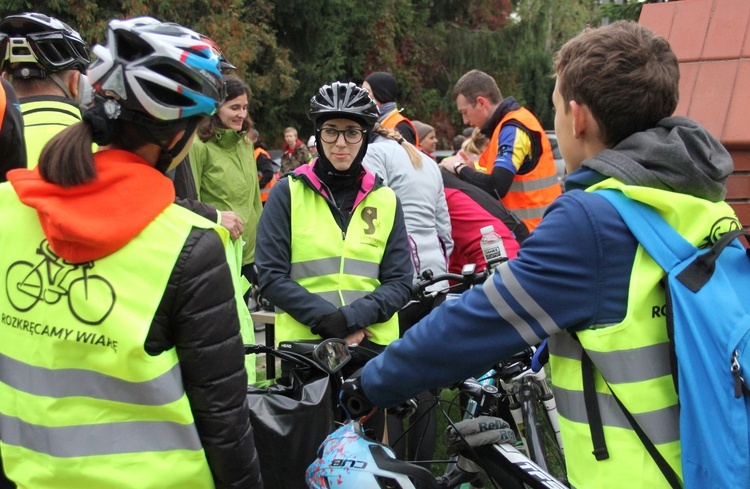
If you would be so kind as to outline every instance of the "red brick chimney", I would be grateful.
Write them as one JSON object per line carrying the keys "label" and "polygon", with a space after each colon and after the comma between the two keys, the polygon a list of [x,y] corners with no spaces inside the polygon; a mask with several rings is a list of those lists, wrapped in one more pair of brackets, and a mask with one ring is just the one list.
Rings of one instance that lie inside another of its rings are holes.
{"label": "red brick chimney", "polygon": [[639,22],[669,41],[680,62],[680,100],[674,115],[687,116],[699,122],[718,138],[731,154],[736,168],[727,183],[728,191],[726,201],[733,207],[744,226],[750,228],[750,0],[683,0],[681,1],[643,5]]}

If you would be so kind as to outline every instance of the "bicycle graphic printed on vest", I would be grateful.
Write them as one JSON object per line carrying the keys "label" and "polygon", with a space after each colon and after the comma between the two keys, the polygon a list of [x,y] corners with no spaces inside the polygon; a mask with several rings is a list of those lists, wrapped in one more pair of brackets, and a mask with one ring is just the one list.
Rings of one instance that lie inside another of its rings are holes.
{"label": "bicycle graphic printed on vest", "polygon": [[[6,274],[6,292],[11,305],[20,312],[26,312],[33,308],[40,300],[51,305],[56,304],[66,295],[69,309],[73,316],[83,323],[90,325],[100,325],[112,310],[115,303],[115,290],[108,281],[99,275],[92,275],[89,271],[95,267],[94,261],[77,264],[70,263],[57,255],[51,250],[48,242],[45,238],[35,252],[42,256],[42,261],[35,265],[27,261],[16,261],[9,268]],[[78,274],[82,275],[67,281],[67,279]]]}

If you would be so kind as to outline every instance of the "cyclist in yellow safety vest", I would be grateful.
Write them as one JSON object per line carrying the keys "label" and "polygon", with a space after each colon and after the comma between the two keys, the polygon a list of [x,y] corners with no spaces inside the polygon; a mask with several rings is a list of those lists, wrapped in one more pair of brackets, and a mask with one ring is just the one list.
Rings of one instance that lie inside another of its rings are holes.
{"label": "cyclist in yellow safety vest", "polygon": [[[498,266],[488,281],[436,309],[365,367],[360,378],[351,383],[376,405],[388,408],[430,387],[449,385],[482,372],[526,347],[550,336],[551,374],[558,409],[569,484],[580,489],[670,488],[672,471],[682,484],[679,408],[670,362],[666,320],[664,314],[663,272],[642,248],[613,206],[594,190],[615,187],[629,197],[650,205],[693,245],[710,244],[740,223],[726,202],[726,181],[733,169],[732,159],[720,142],[697,123],[685,117],[672,117],[678,101],[679,63],[668,42],[637,23],[620,21],[597,29],[588,29],[563,45],[556,58],[555,129],[568,172],[566,191],[551,205],[544,219],[524,242],[517,257]],[[672,470],[662,471],[617,402],[618,398]]]}
{"label": "cyclist in yellow safety vest", "polygon": [[0,33],[8,35],[8,49],[2,53],[0,68],[10,80],[20,100],[20,107],[23,115],[28,165],[29,169],[35,167],[43,148],[52,137],[67,127],[81,121],[81,104],[89,103],[91,87],[84,72],[91,63],[87,44],[77,32],[60,20],[40,13],[30,12],[7,16],[0,23]]}
{"label": "cyclist in yellow safety vest", "polygon": [[[209,489],[216,487],[263,488],[246,399],[247,378],[241,329],[243,319],[238,254],[227,230],[173,203],[175,187],[163,173],[182,160],[188,150],[199,122],[216,111],[224,96],[218,58],[194,31],[145,16],[122,21],[111,20],[107,32],[108,45],[94,47],[98,59],[89,72],[96,90],[93,107],[85,113],[83,122],[68,127],[46,145],[36,169],[13,169],[0,187],[0,272],[7,287],[0,296],[0,456],[5,474],[18,488],[171,487]],[[92,140],[101,150],[92,154]]]}
{"label": "cyclist in yellow safety vest", "polygon": [[381,349],[398,337],[398,320],[396,312],[409,301],[412,271],[406,231],[402,210],[393,192],[362,166],[370,132],[377,119],[377,112],[366,91],[352,84],[336,82],[322,87],[311,101],[310,117],[314,123],[319,156],[312,165],[303,165],[278,182],[268,201],[260,220],[256,258],[262,295],[276,307],[276,341],[337,337]]}

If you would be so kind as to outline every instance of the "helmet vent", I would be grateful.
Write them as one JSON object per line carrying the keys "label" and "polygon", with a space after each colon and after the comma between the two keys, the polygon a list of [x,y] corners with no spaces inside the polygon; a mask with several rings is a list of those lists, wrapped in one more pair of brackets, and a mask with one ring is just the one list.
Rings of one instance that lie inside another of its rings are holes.
{"label": "helmet vent", "polygon": [[115,34],[117,50],[117,56],[124,61],[131,62],[142,59],[155,52],[154,49],[147,43],[138,37],[124,30],[117,30]]}
{"label": "helmet vent", "polygon": [[191,107],[195,104],[191,99],[173,90],[164,87],[148,80],[141,80],[141,85],[150,97],[165,105],[176,107]]}

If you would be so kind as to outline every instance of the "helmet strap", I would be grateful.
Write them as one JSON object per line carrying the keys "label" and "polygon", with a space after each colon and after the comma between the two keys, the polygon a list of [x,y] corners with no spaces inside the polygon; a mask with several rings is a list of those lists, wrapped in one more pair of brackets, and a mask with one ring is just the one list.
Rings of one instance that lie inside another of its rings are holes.
{"label": "helmet strap", "polygon": [[75,100],[75,99],[64,81],[57,72],[49,74],[49,78],[53,80],[63,91],[65,93],[66,97],[70,99]]}
{"label": "helmet strap", "polygon": [[35,66],[31,66],[28,64],[24,64],[19,67],[14,68],[11,73],[12,78],[19,78],[23,79],[36,78],[42,79],[47,77],[47,72],[43,69]]}
{"label": "helmet strap", "polygon": [[195,130],[200,120],[199,118],[193,118],[188,121],[183,136],[170,148],[168,149],[162,145],[160,155],[156,163],[155,168],[160,172],[164,174],[169,170],[175,158],[193,138]]}

